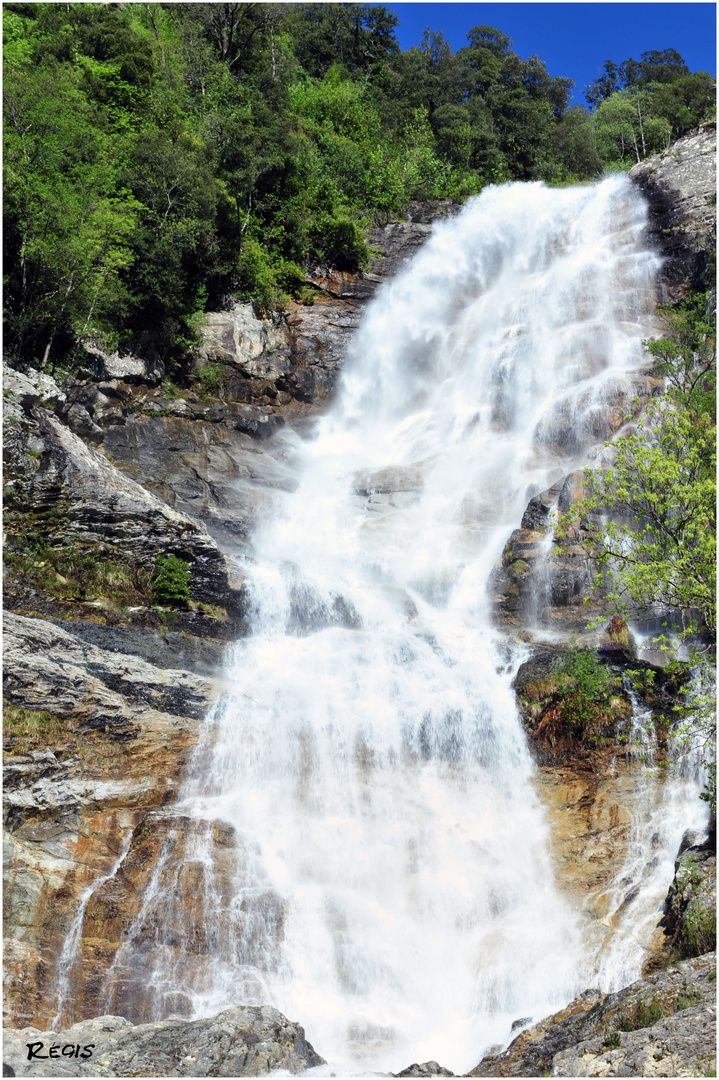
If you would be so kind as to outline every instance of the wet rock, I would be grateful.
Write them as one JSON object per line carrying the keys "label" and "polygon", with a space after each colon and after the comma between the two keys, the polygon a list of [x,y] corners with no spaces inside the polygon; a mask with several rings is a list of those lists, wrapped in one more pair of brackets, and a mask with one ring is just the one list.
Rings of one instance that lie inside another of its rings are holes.
{"label": "wet rock", "polygon": [[[170,1020],[134,1026],[122,1017],[106,1016],[81,1022],[61,1032],[40,1032],[33,1028],[4,1032],[4,1061],[20,1076],[195,1076],[260,1076],[281,1068],[294,1075],[325,1062],[305,1039],[304,1029],[271,1007],[239,1006],[211,1018],[192,1021]],[[62,1058],[27,1061],[27,1042],[43,1042],[46,1047],[56,1044],[92,1045],[92,1057],[86,1060]]]}
{"label": "wet rock", "polygon": [[[4,626],[5,765],[6,769],[4,863],[5,939],[5,1010],[12,1024],[51,1022],[56,1004],[57,959],[84,889],[103,877],[116,860],[124,841],[153,809],[173,800],[204,716],[221,691],[221,685],[185,671],[161,669],[134,656],[100,649],[49,623],[5,613]],[[92,977],[113,959],[111,943],[98,932],[84,964],[91,1013],[102,1009],[102,1002],[93,996],[102,984]]]}
{"label": "wet rock", "polygon": [[503,1077],[616,1075],[690,1076],[703,1063],[702,1075],[711,1068],[715,1058],[715,1034],[712,1023],[715,994],[716,956],[712,953],[682,963],[634,983],[616,993],[605,995],[597,990],[587,990],[564,1009],[522,1033],[501,1054],[485,1057],[469,1076]]}
{"label": "wet rock", "polygon": [[391,494],[399,492],[418,492],[422,490],[423,484],[422,468],[421,464],[407,466],[393,466],[370,472],[357,473],[353,479],[353,490],[355,494],[365,497],[377,494]]}
{"label": "wet rock", "polygon": [[449,1070],[441,1066],[435,1061],[429,1061],[421,1064],[413,1064],[400,1072],[392,1075],[399,1077],[414,1077],[451,1076],[456,1075]]}
{"label": "wet rock", "polygon": [[716,947],[716,855],[714,846],[709,839],[695,832],[688,831],[683,838],[675,866],[674,877],[667,896],[664,922],[668,948],[677,952],[684,958],[700,955]]}
{"label": "wet rock", "polygon": [[119,627],[72,620],[64,620],[55,624],[58,628],[88,643],[108,651],[136,656],[160,668],[184,670],[207,679],[216,679],[222,676],[228,657],[228,641],[197,636],[191,633],[167,629],[148,629],[132,626]]}
{"label": "wet rock", "polygon": [[677,141],[666,151],[635,165],[628,174],[631,180],[638,185],[648,199],[650,207],[649,235],[667,258],[660,274],[664,300],[678,298],[680,285],[688,278],[695,287],[711,288],[713,281],[707,280],[712,249],[716,241],[716,124],[708,122],[700,130]]}

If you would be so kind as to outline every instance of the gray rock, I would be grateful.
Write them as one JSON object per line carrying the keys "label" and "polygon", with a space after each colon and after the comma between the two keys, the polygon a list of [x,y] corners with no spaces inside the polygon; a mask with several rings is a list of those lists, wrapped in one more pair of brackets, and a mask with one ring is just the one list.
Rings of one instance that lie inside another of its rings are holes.
{"label": "gray rock", "polygon": [[[715,1035],[711,1022],[716,990],[716,953],[711,953],[662,970],[615,993],[605,995],[597,990],[587,990],[561,1011],[518,1035],[501,1054],[487,1056],[467,1075],[490,1077],[560,1075],[573,1076],[596,1075],[692,1075],[698,1061],[704,1060],[709,1069],[714,1056]],[[616,1070],[631,1067],[632,1057],[615,1046],[617,1037],[638,1055],[634,1060],[646,1067],[654,1045],[659,1046],[658,1055],[670,1050],[673,1038],[683,1048],[667,1067],[669,1071],[622,1073]],[[587,1049],[599,1063],[596,1072],[582,1071],[583,1052]]]}
{"label": "gray rock", "polygon": [[222,676],[227,659],[228,644],[225,640],[209,639],[167,629],[157,630],[128,626],[118,627],[72,620],[64,620],[55,624],[60,629],[83,641],[107,651],[135,656],[163,669],[180,669],[208,679],[215,679]]}
{"label": "gray rock", "polygon": [[107,353],[93,342],[85,342],[84,350],[97,370],[100,377],[106,379],[118,379],[130,383],[157,383],[162,379],[165,373],[165,366],[158,356],[154,355],[143,357],[128,354],[121,356],[117,351]]}
{"label": "gray rock", "polygon": [[716,947],[716,856],[714,846],[701,834],[689,830],[683,838],[675,865],[675,874],[667,896],[664,922],[667,944],[685,957],[696,956]]}
{"label": "gray rock", "polygon": [[667,151],[639,163],[630,170],[629,177],[643,191],[650,203],[650,236],[667,258],[661,273],[664,299],[673,298],[679,285],[688,278],[697,286],[711,287],[712,282],[705,280],[716,235],[716,124],[707,124],[697,132],[678,140]]}
{"label": "gray rock", "polygon": [[[80,1022],[63,1032],[39,1032],[35,1029],[5,1030],[3,1060],[13,1069],[16,1076],[146,1076],[236,1077],[265,1075],[281,1068],[295,1075],[325,1062],[305,1039],[304,1029],[271,1007],[239,1006],[211,1018],[191,1021],[168,1020],[134,1026],[122,1017],[101,1017]],[[47,1053],[50,1046],[74,1045],[91,1046],[92,1057],[83,1060],[79,1058],[28,1059],[27,1043],[44,1043],[41,1053]]]}
{"label": "gray rock", "polygon": [[[158,555],[175,554],[190,564],[190,594],[193,599],[219,605],[236,614],[241,614],[244,604],[240,571],[223,555],[201,522],[169,507],[155,495],[122,473],[104,456],[88,446],[64,425],[43,410],[37,410],[27,424],[12,429],[6,440],[6,480],[11,482],[11,501],[13,509],[26,514],[54,511],[56,543],[62,535],[76,539],[106,542],[135,563],[151,567]],[[27,454],[27,438],[40,439],[43,448],[38,461]]]}
{"label": "gray rock", "polygon": [[66,396],[53,379],[47,374],[28,368],[25,373],[13,369],[3,364],[3,390],[5,398],[13,398],[23,410],[28,411],[34,404],[39,404],[52,411],[58,411],[65,405]]}
{"label": "gray rock", "polygon": [[260,378],[274,381],[289,369],[283,321],[281,317],[276,315],[270,320],[263,320],[256,317],[251,303],[237,303],[228,311],[206,313],[200,332],[202,341],[199,353],[201,362],[223,361],[234,365],[247,378]]}
{"label": "gray rock", "polygon": [[111,427],[105,436],[104,448],[115,462],[152,490],[170,506],[203,521],[213,535],[223,542],[235,546],[248,542],[259,514],[268,504],[273,490],[293,488],[297,480],[283,460],[281,448],[270,441],[260,444],[228,423],[202,423],[177,417],[134,416],[123,426]]}
{"label": "gray rock", "polygon": [[83,438],[90,438],[97,439],[101,438],[103,433],[101,428],[95,423],[86,406],[76,402],[68,407],[64,414],[63,419],[72,432]]}
{"label": "gray rock", "polygon": [[688,1077],[713,1075],[715,1070],[716,1009],[713,1004],[703,1003],[660,1020],[647,1029],[619,1033],[619,1047],[608,1048],[606,1038],[599,1037],[581,1041],[578,1045],[556,1054],[550,1076],[582,1077],[593,1076]]}
{"label": "gray rock", "polygon": [[18,706],[33,710],[49,709],[57,716],[76,718],[80,729],[110,731],[117,737],[131,737],[148,707],[178,717],[203,718],[217,691],[217,684],[183,670],[164,670],[133,655],[109,651],[75,637],[59,626],[41,619],[27,617],[5,612],[3,629],[3,683],[6,699]]}
{"label": "gray rock", "polygon": [[430,1061],[420,1064],[414,1063],[407,1068],[394,1075],[398,1077],[422,1077],[445,1076],[453,1077],[455,1074],[449,1070],[441,1066],[435,1061]]}

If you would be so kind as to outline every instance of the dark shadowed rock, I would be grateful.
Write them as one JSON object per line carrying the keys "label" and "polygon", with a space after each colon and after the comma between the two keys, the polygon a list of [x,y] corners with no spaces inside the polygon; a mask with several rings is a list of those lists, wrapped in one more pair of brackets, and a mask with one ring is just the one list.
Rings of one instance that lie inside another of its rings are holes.
{"label": "dark shadowed rock", "polygon": [[414,1063],[407,1068],[394,1075],[398,1077],[422,1077],[445,1076],[451,1077],[456,1075],[449,1070],[441,1066],[435,1061],[430,1061],[420,1064]]}
{"label": "dark shadowed rock", "polygon": [[675,865],[674,877],[667,897],[664,924],[668,947],[677,951],[684,957],[696,956],[716,947],[716,857],[715,844],[701,834],[689,830],[684,836]]}

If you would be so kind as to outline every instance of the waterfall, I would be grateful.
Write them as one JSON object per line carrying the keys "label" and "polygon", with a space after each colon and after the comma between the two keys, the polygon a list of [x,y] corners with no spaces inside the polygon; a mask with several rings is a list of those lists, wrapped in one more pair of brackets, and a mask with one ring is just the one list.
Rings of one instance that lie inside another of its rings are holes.
{"label": "waterfall", "polygon": [[[585,463],[597,438],[596,418],[644,359],[642,341],[651,326],[657,257],[642,244],[646,207],[624,176],[590,186],[553,190],[536,183],[487,188],[453,219],[438,223],[425,247],[371,303],[351,348],[336,399],[308,439],[286,435],[297,478],[294,492],[278,492],[255,536],[249,575],[252,633],[235,647],[230,700],[209,722],[179,803],[165,812],[183,817],[174,850],[165,849],[142,914],[145,936],[130,933],[122,964],[140,972],[135,990],[151,1015],[208,1015],[230,1005],[270,1003],[303,1026],[323,1056],[350,1069],[397,1069],[432,1057],[458,1072],[474,1066],[487,1045],[505,1040],[514,1019],[548,1014],[584,988],[580,921],[555,887],[546,845],[547,825],[532,785],[533,769],[509,684],[524,654],[492,626],[486,593],[488,575],[530,497]],[[176,897],[193,897],[189,914]]]}
{"label": "waterfall", "polygon": [[662,761],[658,752],[654,716],[636,693],[628,689],[633,709],[628,731],[622,736],[627,756],[645,767],[625,775],[622,803],[631,813],[631,828],[623,864],[606,886],[591,898],[595,916],[601,914],[601,918],[589,924],[585,945],[590,967],[587,971],[587,982],[599,986],[606,992],[619,990],[639,977],[663,914],[668,882],[672,879],[674,864],[684,831],[689,827],[702,832],[708,823],[708,813],[697,797],[702,781],[701,757],[694,749],[681,760],[670,743],[667,759]]}

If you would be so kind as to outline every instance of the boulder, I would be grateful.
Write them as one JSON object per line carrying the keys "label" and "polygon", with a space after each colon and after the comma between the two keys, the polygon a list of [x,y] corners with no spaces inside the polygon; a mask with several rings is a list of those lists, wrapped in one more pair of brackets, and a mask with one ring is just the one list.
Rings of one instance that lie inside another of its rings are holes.
{"label": "boulder", "polygon": [[83,346],[89,362],[100,379],[121,380],[128,383],[148,383],[153,384],[161,381],[165,374],[165,364],[154,352],[146,357],[131,354],[121,355],[116,351],[108,353],[93,342],[87,341]]}
{"label": "boulder", "polygon": [[34,405],[39,404],[52,411],[60,411],[66,403],[66,396],[53,379],[48,375],[29,368],[24,372],[13,369],[3,364],[3,389],[4,397],[15,401],[22,410],[27,410]]}
{"label": "boulder", "polygon": [[[306,1040],[304,1029],[271,1007],[237,1006],[211,1018],[191,1021],[169,1020],[135,1026],[120,1016],[104,1016],[80,1022],[62,1032],[38,1031],[33,1028],[4,1032],[3,1063],[14,1071],[4,1075],[27,1076],[145,1076],[236,1077],[265,1075],[280,1069],[295,1075],[325,1062]],[[28,1044],[35,1044],[35,1053],[48,1054],[51,1046],[58,1047],[54,1058],[28,1060]],[[60,1057],[63,1046],[80,1046],[79,1057]],[[90,1046],[90,1056],[86,1057],[82,1049]]]}
{"label": "boulder", "polygon": [[390,1074],[399,1077],[423,1077],[446,1076],[452,1077],[456,1075],[449,1070],[441,1066],[435,1061],[429,1061],[421,1064],[414,1063],[407,1068],[396,1074]]}

